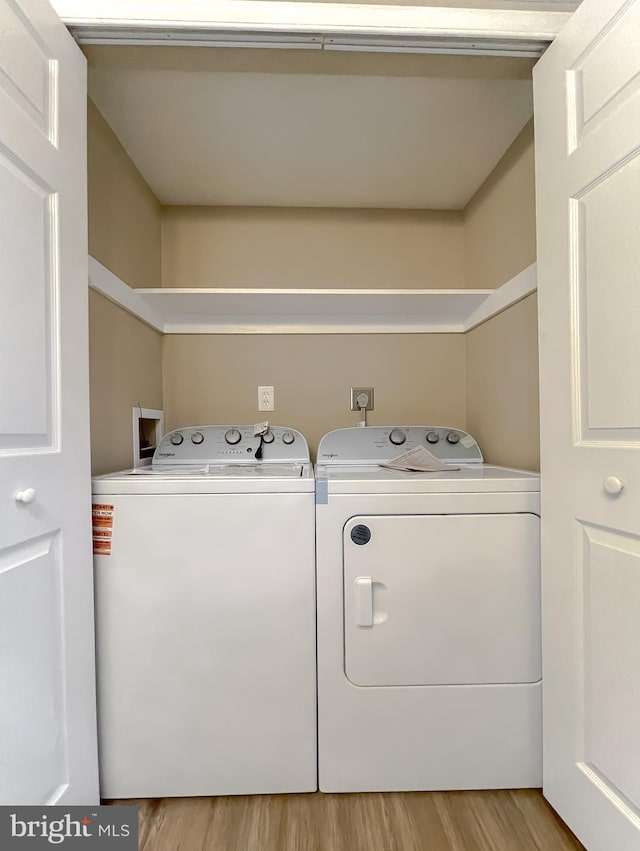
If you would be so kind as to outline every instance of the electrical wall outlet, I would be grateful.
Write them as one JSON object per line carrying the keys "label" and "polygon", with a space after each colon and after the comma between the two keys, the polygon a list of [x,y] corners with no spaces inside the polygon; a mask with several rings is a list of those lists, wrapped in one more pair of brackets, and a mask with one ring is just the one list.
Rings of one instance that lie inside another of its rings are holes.
{"label": "electrical wall outlet", "polygon": [[[350,411],[359,411],[363,409],[367,411],[372,411],[374,408],[374,387],[351,387],[350,404]],[[359,404],[364,401],[363,394],[366,396],[366,405]]]}
{"label": "electrical wall outlet", "polygon": [[275,409],[274,386],[258,386],[258,411],[274,411]]}

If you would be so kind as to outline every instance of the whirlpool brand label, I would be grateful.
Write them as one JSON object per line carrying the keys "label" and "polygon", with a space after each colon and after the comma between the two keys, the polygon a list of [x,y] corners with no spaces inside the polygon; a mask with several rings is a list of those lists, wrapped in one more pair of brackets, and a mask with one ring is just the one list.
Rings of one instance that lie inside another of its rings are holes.
{"label": "whirlpool brand label", "polygon": [[110,851],[138,851],[138,808],[134,806],[119,806],[69,807],[59,806],[37,807],[30,806],[16,807],[0,806],[0,849],[11,851],[34,851],[53,848]]}

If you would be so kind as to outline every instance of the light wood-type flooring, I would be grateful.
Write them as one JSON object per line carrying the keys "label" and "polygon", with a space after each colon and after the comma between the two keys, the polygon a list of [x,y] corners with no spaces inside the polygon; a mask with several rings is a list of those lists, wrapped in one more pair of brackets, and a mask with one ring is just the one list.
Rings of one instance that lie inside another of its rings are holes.
{"label": "light wood-type flooring", "polygon": [[140,809],[140,851],[580,851],[583,847],[558,817],[537,790],[510,791],[338,794],[313,794],[200,798],[152,799],[112,802],[137,804]]}

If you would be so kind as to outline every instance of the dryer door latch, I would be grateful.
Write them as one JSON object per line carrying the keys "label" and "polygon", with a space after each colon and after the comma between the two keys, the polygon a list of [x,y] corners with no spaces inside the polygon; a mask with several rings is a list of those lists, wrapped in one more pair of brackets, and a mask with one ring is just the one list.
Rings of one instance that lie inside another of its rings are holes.
{"label": "dryer door latch", "polygon": [[358,627],[368,628],[373,627],[374,622],[373,615],[373,584],[372,579],[369,575],[368,577],[357,577],[354,584],[355,598],[355,620]]}

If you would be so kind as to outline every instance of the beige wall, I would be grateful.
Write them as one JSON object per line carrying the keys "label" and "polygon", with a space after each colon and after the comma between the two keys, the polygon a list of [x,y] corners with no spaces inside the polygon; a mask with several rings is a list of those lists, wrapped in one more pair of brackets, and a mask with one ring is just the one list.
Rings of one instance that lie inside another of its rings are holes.
{"label": "beige wall", "polygon": [[467,429],[479,440],[486,462],[525,469],[539,470],[538,347],[537,342],[537,298],[534,294],[466,335]]}
{"label": "beige wall", "polygon": [[[348,410],[348,387],[361,383],[376,387],[376,409],[370,416],[370,423],[440,423],[466,427],[479,438],[488,462],[534,469],[538,464],[537,361],[536,299],[534,295],[467,335],[172,335],[165,338],[93,292],[90,303],[93,472],[126,467],[131,461],[131,408],[136,404],[165,409],[167,428],[198,422],[252,422],[257,419],[256,389],[259,384],[275,385],[276,409],[270,420],[301,429],[314,449],[321,435],[332,428],[356,424],[358,416]],[[89,122],[90,249],[94,256],[127,282],[139,286],[201,286],[310,287],[496,287],[535,260],[532,126],[528,125],[462,214],[421,211],[289,210],[161,207],[96,109],[90,105]]]}
{"label": "beige wall", "polygon": [[[92,472],[96,474],[132,466],[132,407],[139,403],[144,407],[162,409],[162,370],[161,335],[92,290],[89,305]],[[94,105],[89,101],[88,133],[89,253],[131,286],[158,286],[160,281],[160,207],[155,197]]]}
{"label": "beige wall", "polygon": [[[303,431],[315,453],[320,436],[330,429],[357,424],[358,416],[347,408],[351,385],[374,385],[376,410],[369,415],[371,424],[440,422],[460,426],[464,425],[464,341],[461,335],[356,335],[168,336],[164,340],[164,398],[168,427],[205,422],[252,422],[267,415],[257,413],[257,387],[262,384],[275,386],[276,410],[268,419]],[[461,214],[404,211],[249,208],[169,208],[163,211],[163,286],[329,287],[459,288],[464,286],[463,228]]]}
{"label": "beige wall", "polygon": [[161,286],[161,206],[107,123],[92,101],[88,102],[88,185],[89,207],[89,253],[132,287]]}
{"label": "beige wall", "polygon": [[[314,454],[321,436],[331,429],[356,425],[360,415],[349,411],[349,388],[353,385],[373,385],[375,389],[375,410],[368,415],[370,424],[419,424],[430,422],[463,427],[465,420],[464,364],[465,352],[463,335],[362,335],[167,335],[164,339],[164,397],[168,428],[193,423],[251,423],[266,417],[275,424],[296,427],[306,436]],[[257,388],[260,384],[275,385],[275,412],[268,414],[257,414]]]}
{"label": "beige wall", "polygon": [[166,207],[163,211],[162,238],[162,281],[164,286],[290,288],[464,288],[464,253],[462,215],[454,212],[374,210],[255,208]]}
{"label": "beige wall", "polygon": [[533,122],[530,120],[488,178],[469,203],[464,212],[464,245],[466,286],[472,288],[493,288],[501,285],[536,260],[536,249]]}
{"label": "beige wall", "polygon": [[[538,350],[537,345],[537,296],[533,295],[466,335],[466,391],[467,429],[478,439],[488,463],[539,470]],[[465,264],[467,287],[496,288],[535,261],[536,256],[533,127],[530,121],[465,210]]]}
{"label": "beige wall", "polygon": [[92,473],[99,474],[132,466],[132,408],[139,403],[144,407],[162,409],[162,336],[157,332],[95,292],[90,291],[89,308],[89,324]]}

